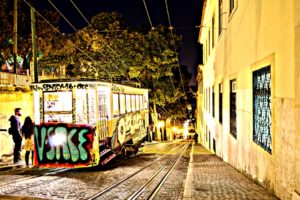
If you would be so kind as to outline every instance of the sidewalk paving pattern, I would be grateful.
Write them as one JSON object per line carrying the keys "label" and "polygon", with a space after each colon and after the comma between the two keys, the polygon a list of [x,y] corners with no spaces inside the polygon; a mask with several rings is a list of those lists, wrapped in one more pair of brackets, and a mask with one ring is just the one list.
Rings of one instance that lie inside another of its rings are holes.
{"label": "sidewalk paving pattern", "polygon": [[192,148],[191,157],[185,186],[185,190],[183,199],[186,200],[190,199],[221,200],[231,200],[235,199],[238,200],[242,199],[273,200],[277,199],[275,196],[268,192],[262,187],[253,182],[252,180],[242,174],[233,167],[223,161],[218,157],[210,152],[200,145],[194,145]]}

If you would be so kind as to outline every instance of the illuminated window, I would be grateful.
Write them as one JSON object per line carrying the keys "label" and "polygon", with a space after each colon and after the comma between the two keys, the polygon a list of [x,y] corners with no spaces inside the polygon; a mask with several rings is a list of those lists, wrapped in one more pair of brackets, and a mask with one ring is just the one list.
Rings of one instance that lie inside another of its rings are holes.
{"label": "illuminated window", "polygon": [[97,120],[96,119],[96,94],[94,89],[89,89],[88,92],[88,108],[89,124],[94,125],[96,125]]}
{"label": "illuminated window", "polygon": [[125,114],[126,110],[125,95],[126,94],[120,94],[120,114]]}
{"label": "illuminated window", "polygon": [[83,89],[78,89],[76,93],[76,123],[79,124],[84,124],[88,123],[87,114],[87,90]]}
{"label": "illuminated window", "polygon": [[215,22],[215,18],[213,15],[212,20],[212,48],[214,48],[214,46],[215,40],[214,42],[215,38],[215,27],[214,29]]}
{"label": "illuminated window", "polygon": [[271,123],[271,70],[270,65],[261,69],[257,70],[253,72],[253,138],[254,142],[261,146],[263,148],[270,153],[272,153],[272,146]]}
{"label": "illuminated window", "polygon": [[126,94],[126,112],[129,113],[131,112],[131,95],[130,94]]}
{"label": "illuminated window", "polygon": [[72,123],[73,118],[72,115],[72,107],[73,103],[72,98],[72,91],[65,91],[63,92],[44,92],[44,122],[59,122]]}
{"label": "illuminated window", "polygon": [[208,57],[210,54],[210,46],[211,40],[210,29],[208,32]]}
{"label": "illuminated window", "polygon": [[144,100],[143,98],[144,102],[144,109],[148,109],[148,95],[144,95]]}
{"label": "illuminated window", "polygon": [[204,111],[206,108],[206,89],[204,89],[204,95],[203,93],[204,99],[203,97],[204,101],[204,105],[203,103],[204,107]]}
{"label": "illuminated window", "polygon": [[140,102],[139,98],[140,100],[140,95],[135,95],[136,97],[136,110],[139,111],[140,109]]}
{"label": "illuminated window", "polygon": [[209,86],[208,91],[208,112],[211,113],[211,95],[210,97],[211,93],[211,90]]}
{"label": "illuminated window", "polygon": [[103,139],[109,135],[108,128],[108,121],[110,113],[109,110],[110,110],[109,105],[110,107],[109,98],[110,94],[106,91],[102,89],[99,89],[98,92],[98,115],[99,119],[98,120],[99,130],[98,130],[100,135],[99,136],[100,139]]}
{"label": "illuminated window", "polygon": [[54,112],[67,111],[72,111],[72,91],[67,91],[65,92],[44,92],[44,110],[45,112],[50,111]]}
{"label": "illuminated window", "polygon": [[212,115],[214,118],[215,114],[215,97],[214,86],[212,86]]}
{"label": "illuminated window", "polygon": [[221,32],[222,34],[222,28],[223,22],[222,17],[223,19],[223,0],[219,0],[219,31],[218,31],[220,36]]}
{"label": "illuminated window", "polygon": [[144,96],[140,95],[140,108],[142,111],[143,107],[143,97]]}
{"label": "illuminated window", "polygon": [[229,5],[230,11],[230,15],[234,9],[235,5],[235,0],[229,0],[230,6]]}
{"label": "illuminated window", "polygon": [[136,99],[135,95],[131,95],[131,99],[132,107],[131,105],[132,112],[136,111]]}
{"label": "illuminated window", "polygon": [[236,81],[235,79],[230,81],[230,132],[236,139],[237,134],[236,117]]}
{"label": "illuminated window", "polygon": [[118,116],[120,114],[119,105],[119,94],[113,94],[113,116]]}
{"label": "illuminated window", "polygon": [[222,85],[220,82],[219,87],[219,121],[222,125],[222,109],[223,111],[222,104],[223,99],[222,94]]}

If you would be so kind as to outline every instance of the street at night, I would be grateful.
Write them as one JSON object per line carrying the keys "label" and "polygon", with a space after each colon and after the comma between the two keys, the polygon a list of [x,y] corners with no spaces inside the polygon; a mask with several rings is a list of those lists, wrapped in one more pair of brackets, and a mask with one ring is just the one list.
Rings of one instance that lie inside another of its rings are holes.
{"label": "street at night", "polygon": [[191,142],[179,141],[174,142],[154,143],[147,143],[140,151],[137,155],[126,159],[118,159],[109,166],[104,168],[82,169],[53,169],[31,168],[20,167],[0,172],[0,188],[1,198],[6,199],[148,199],[152,198],[157,199],[242,199],[249,197],[252,199],[278,199],[259,186],[201,146],[192,144]]}
{"label": "street at night", "polygon": [[52,200],[131,200],[135,199],[182,200],[260,200],[265,199],[300,200],[300,11],[300,0],[82,0],[1,0],[0,9],[0,199],[37,200],[47,199]]}

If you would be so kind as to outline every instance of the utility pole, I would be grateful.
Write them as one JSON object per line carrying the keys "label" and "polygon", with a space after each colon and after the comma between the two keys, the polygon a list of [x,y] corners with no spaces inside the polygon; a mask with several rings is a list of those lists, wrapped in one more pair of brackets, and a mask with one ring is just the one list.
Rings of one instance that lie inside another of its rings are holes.
{"label": "utility pole", "polygon": [[32,40],[33,62],[34,67],[33,72],[30,72],[34,74],[34,82],[37,83],[38,83],[38,74],[37,67],[38,69],[37,63],[38,65],[37,60],[37,50],[36,37],[35,20],[35,10],[31,7],[30,11],[31,13],[31,24],[32,36]]}
{"label": "utility pole", "polygon": [[16,74],[17,70],[17,50],[18,52],[17,45],[18,39],[17,26],[18,28],[17,23],[18,16],[17,9],[18,5],[16,4],[18,4],[18,0],[14,0],[14,11],[13,9],[14,16],[13,33],[13,49],[14,65],[14,74]]}

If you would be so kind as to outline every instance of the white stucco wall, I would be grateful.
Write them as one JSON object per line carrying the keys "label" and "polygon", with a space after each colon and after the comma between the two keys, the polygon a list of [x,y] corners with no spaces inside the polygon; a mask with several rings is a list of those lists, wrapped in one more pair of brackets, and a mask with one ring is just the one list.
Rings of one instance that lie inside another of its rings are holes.
{"label": "white stucco wall", "polygon": [[[282,199],[291,199],[296,187],[300,183],[295,174],[299,174],[299,168],[295,167],[300,164],[297,158],[299,154],[299,126],[295,117],[299,115],[299,99],[297,111],[296,91],[299,91],[299,68],[298,73],[300,54],[298,37],[299,35],[299,16],[295,14],[300,0],[283,1],[279,0],[245,0],[237,2],[237,8],[230,17],[229,14],[227,1],[223,1],[225,14],[223,24],[224,30],[220,36],[216,33],[215,46],[203,67],[203,74],[204,88],[215,86],[215,118],[210,112],[204,111],[204,122],[217,142],[216,153],[226,161],[258,181]],[[253,128],[252,75],[253,71],[269,65],[271,66],[272,124],[272,155],[253,142]],[[237,122],[237,139],[229,133],[229,103],[230,80],[235,78],[237,82],[237,100],[236,104]],[[218,16],[218,0],[209,0],[207,5],[203,24],[211,22],[212,15]],[[218,123],[218,83],[223,83],[223,124]],[[208,27],[202,27],[200,42],[206,47],[208,30],[212,29]],[[218,27],[218,19],[216,19],[216,27]],[[205,147],[209,147],[208,143],[204,143]],[[201,134],[205,135],[205,129]]]}

